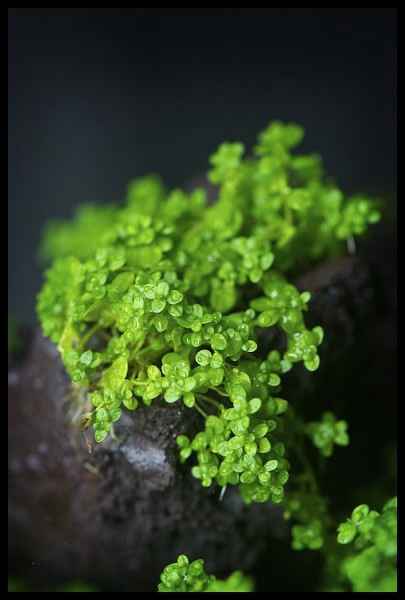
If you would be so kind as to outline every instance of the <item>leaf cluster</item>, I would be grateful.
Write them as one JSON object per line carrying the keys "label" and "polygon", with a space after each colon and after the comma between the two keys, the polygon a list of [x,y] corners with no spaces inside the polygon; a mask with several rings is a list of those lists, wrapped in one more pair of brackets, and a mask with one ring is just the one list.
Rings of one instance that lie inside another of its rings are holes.
{"label": "leaf cluster", "polygon": [[342,575],[349,581],[354,592],[396,592],[397,585],[397,498],[393,497],[387,502],[380,513],[374,510],[370,510],[366,504],[358,505],[347,520],[339,525],[337,540],[339,544],[350,545],[351,550],[342,561],[341,568]]}
{"label": "leaf cluster", "polygon": [[239,571],[235,571],[226,580],[219,580],[213,575],[209,575],[205,572],[204,565],[204,561],[200,559],[190,562],[189,558],[185,555],[180,555],[175,563],[166,566],[161,574],[158,589],[159,592],[248,592],[253,591],[253,583],[251,579]]}
{"label": "leaf cluster", "polygon": [[333,453],[334,445],[345,446],[349,445],[349,437],[347,431],[347,423],[343,420],[337,420],[334,414],[330,412],[325,412],[322,416],[322,420],[319,422],[312,422],[307,424],[307,432],[314,444],[319,450],[322,455],[329,458]]}
{"label": "leaf cluster", "polygon": [[[380,216],[373,201],[363,197],[345,198],[342,190],[325,178],[319,156],[294,154],[293,150],[303,137],[303,129],[296,125],[273,122],[259,136],[251,157],[245,157],[242,143],[225,143],[211,156],[208,177],[217,188],[216,203],[208,205],[204,188],[187,193],[180,189],[166,190],[159,178],[149,175],[130,184],[124,206],[83,207],[71,223],[55,223],[48,227],[42,246],[42,255],[53,260],[38,298],[38,313],[44,334],[57,344],[66,369],[74,384],[84,390],[82,425],[92,427],[97,442],[103,442],[125,409],[132,411],[161,397],[169,404],[180,402],[201,415],[201,429],[193,439],[183,436],[178,438],[181,461],[192,460],[192,473],[204,485],[238,485],[245,502],[282,502],[291,466],[287,455],[290,439],[286,418],[290,404],[280,396],[282,378],[299,362],[309,371],[316,371],[320,362],[318,350],[324,336],[321,326],[307,328],[304,317],[310,301],[310,293],[298,291],[288,278],[300,268],[340,251],[348,238],[363,231]],[[309,425],[307,432],[323,453],[329,455],[334,444],[347,444],[344,422],[333,422],[326,415],[321,423]],[[261,343],[263,336],[277,333],[281,341],[264,353]]]}

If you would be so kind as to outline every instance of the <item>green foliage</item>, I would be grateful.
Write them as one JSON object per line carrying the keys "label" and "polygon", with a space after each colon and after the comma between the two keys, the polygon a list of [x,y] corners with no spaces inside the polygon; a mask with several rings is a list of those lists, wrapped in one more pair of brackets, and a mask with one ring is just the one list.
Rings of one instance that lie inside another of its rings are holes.
{"label": "green foliage", "polygon": [[[245,502],[281,502],[291,469],[288,454],[296,438],[309,434],[322,453],[329,455],[334,444],[346,445],[345,423],[325,417],[321,424],[303,425],[280,394],[282,379],[299,362],[310,372],[319,368],[318,349],[324,336],[321,326],[307,328],[304,317],[310,300],[309,292],[299,292],[289,281],[290,274],[346,247],[342,241],[365,230],[367,225],[379,218],[373,201],[362,197],[348,198],[323,175],[320,158],[291,153],[304,134],[299,126],[275,122],[260,134],[253,157],[245,159],[243,144],[223,143],[210,159],[209,179],[219,187],[217,201],[209,207],[203,189],[166,191],[157,177],[147,177],[131,183],[124,207],[87,207],[80,210],[72,223],[52,223],[43,241],[42,255],[54,260],[38,299],[38,312],[44,333],[57,344],[71,381],[85,389],[82,426],[92,425],[96,441],[103,442],[124,410],[134,410],[140,405],[149,405],[160,396],[168,403],[180,402],[201,415],[201,429],[193,439],[181,435],[178,440],[181,461],[192,460],[192,473],[204,485],[238,485]],[[301,546],[320,546],[320,526],[313,521],[297,531]],[[264,353],[260,340],[269,332],[280,332],[283,341]]]}
{"label": "green foliage", "polygon": [[99,591],[93,586],[83,582],[79,581],[75,581],[64,584],[64,585],[59,587],[56,591],[61,592],[95,592]]}
{"label": "green foliage", "polygon": [[213,575],[209,575],[205,572],[204,565],[204,561],[201,559],[190,562],[186,555],[180,555],[176,562],[165,567],[160,577],[160,583],[158,586],[158,592],[248,592],[253,591],[253,581],[238,571],[234,572],[225,580],[219,580]]}
{"label": "green foliage", "polygon": [[327,526],[327,508],[325,500],[315,491],[308,490],[304,487],[299,487],[295,491],[290,493],[287,498],[285,504],[286,509],[285,513],[285,517],[293,520],[296,524],[292,526],[291,530],[292,540],[292,548],[295,550],[318,550],[322,548],[324,544]]}
{"label": "green foliage", "polygon": [[337,421],[334,415],[330,412],[325,412],[322,417],[322,421],[309,423],[307,426],[307,432],[314,444],[319,450],[323,456],[330,457],[333,452],[334,445],[347,446],[349,443],[349,437],[347,433],[347,424],[344,420]]}
{"label": "green foliage", "polygon": [[100,205],[95,206],[89,205],[83,205],[78,208],[73,222],[60,222],[55,220],[51,221],[46,225],[39,252],[41,258],[47,260],[57,257],[64,257],[73,255],[78,257],[85,258],[90,257],[98,248],[102,237],[110,228],[111,224],[115,217],[117,211],[116,207]]}
{"label": "green foliage", "polygon": [[11,579],[9,576],[8,581],[8,592],[26,592],[30,591],[29,588],[26,583],[19,579],[12,577]]}
{"label": "green foliage", "polygon": [[161,574],[158,589],[159,592],[202,592],[206,591],[210,583],[214,581],[215,577],[206,573],[204,569],[204,561],[201,559],[190,562],[186,555],[179,555],[176,562],[166,566]]}
{"label": "green foliage", "polygon": [[351,517],[339,525],[337,539],[339,544],[350,545],[350,551],[342,561],[340,567],[342,576],[349,581],[354,592],[397,592],[397,498],[393,497],[385,504],[381,513],[374,510],[370,510],[368,506],[364,504],[357,507],[353,510]]}
{"label": "green foliage", "polygon": [[296,525],[292,527],[292,532],[293,540],[292,545],[293,549],[298,550],[308,549],[313,550],[319,550],[323,545],[324,541],[322,523],[320,520],[314,520],[302,525]]}
{"label": "green foliage", "polygon": [[207,590],[209,592],[254,592],[254,587],[253,580],[245,575],[239,571],[234,571],[228,578],[224,580],[219,580],[217,579],[210,583]]}

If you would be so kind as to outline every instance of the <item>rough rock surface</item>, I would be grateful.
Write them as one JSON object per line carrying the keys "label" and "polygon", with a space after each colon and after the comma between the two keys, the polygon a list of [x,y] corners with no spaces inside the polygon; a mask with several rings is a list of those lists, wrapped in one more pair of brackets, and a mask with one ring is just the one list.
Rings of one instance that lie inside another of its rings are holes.
{"label": "rough rock surface", "polygon": [[[227,490],[223,500],[219,500],[218,489],[204,489],[190,476],[188,466],[180,467],[176,461],[175,437],[195,426],[193,412],[183,407],[158,403],[127,415],[116,426],[116,438],[96,447],[72,423],[75,419],[75,398],[54,346],[35,332],[20,363],[9,368],[9,573],[50,583],[80,578],[112,591],[155,591],[160,570],[181,552],[206,559],[207,569],[220,575],[237,568],[248,571],[260,568],[277,579],[276,562],[257,561],[264,552],[288,542],[288,530],[277,507],[266,505],[244,506],[235,490]],[[286,381],[283,396],[298,402],[313,397],[325,397],[325,409],[334,408],[339,401],[339,382],[357,377],[356,369],[348,369],[348,361],[353,363],[353,349],[360,340],[371,348],[362,372],[377,362],[377,344],[384,343],[389,362],[395,350],[395,300],[395,275],[382,276],[388,266],[381,260],[378,245],[366,251],[367,259],[349,257],[323,264],[298,280],[296,285],[313,292],[310,320],[325,327],[327,335],[322,351],[321,367],[315,376],[300,369]],[[377,316],[380,320],[380,332],[368,328]],[[325,393],[332,385],[335,393]],[[300,556],[301,566],[308,559]],[[388,287],[390,292],[379,294]]]}
{"label": "rough rock surface", "polygon": [[193,411],[156,402],[152,407],[138,409],[135,414],[127,414],[115,428],[116,439],[95,447],[71,424],[75,402],[67,378],[54,347],[37,332],[22,365],[9,371],[9,560],[11,572],[48,581],[79,578],[116,591],[135,590],[154,591],[161,569],[181,552],[207,557],[207,568],[223,573],[236,568],[251,568],[267,537],[285,535],[286,529],[279,510],[269,505],[244,506],[235,490],[228,490],[221,502],[217,490],[205,490],[190,474],[188,468],[179,467],[176,461],[175,437],[179,434],[193,428]]}

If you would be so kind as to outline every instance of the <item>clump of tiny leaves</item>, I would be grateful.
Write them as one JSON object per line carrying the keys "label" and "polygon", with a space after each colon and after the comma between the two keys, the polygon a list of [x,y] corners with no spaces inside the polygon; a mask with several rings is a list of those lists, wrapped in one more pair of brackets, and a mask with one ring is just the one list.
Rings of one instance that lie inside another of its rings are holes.
{"label": "clump of tiny leaves", "polygon": [[353,511],[350,517],[343,523],[338,526],[337,543],[349,546],[348,553],[341,562],[340,570],[343,577],[350,582],[353,592],[397,592],[397,498],[395,497],[387,501],[380,513],[369,508],[366,504],[359,505]]}
{"label": "clump of tiny leaves", "polygon": [[347,431],[347,423],[343,420],[338,421],[331,412],[325,412],[322,416],[322,420],[319,422],[312,422],[308,424],[306,429],[308,434],[315,445],[323,456],[328,457],[332,455],[334,447],[334,445],[347,446],[349,442],[349,437]]}
{"label": "clump of tiny leaves", "polygon": [[[291,471],[289,454],[309,436],[324,456],[330,456],[335,445],[347,445],[346,424],[327,413],[321,422],[306,424],[292,409],[293,400],[280,397],[282,379],[296,364],[315,372],[320,362],[318,351],[324,335],[320,325],[308,329],[304,318],[312,295],[295,287],[289,278],[317,261],[344,251],[349,238],[361,234],[380,217],[374,201],[364,196],[348,197],[324,175],[320,157],[293,152],[304,136],[301,126],[273,122],[261,133],[251,155],[246,156],[242,143],[223,143],[210,158],[209,181],[217,187],[216,202],[208,204],[204,188],[187,193],[180,189],[166,190],[158,177],[148,176],[131,183],[123,207],[85,207],[71,223],[52,223],[42,243],[42,255],[53,261],[38,299],[38,312],[43,331],[57,345],[73,384],[83,390],[83,427],[92,426],[96,442],[103,442],[124,410],[133,411],[162,397],[168,404],[180,402],[201,415],[201,430],[193,437],[182,435],[177,438],[181,462],[191,461],[192,474],[205,486],[238,486],[244,502],[282,502]],[[297,547],[319,548],[324,518],[313,514],[310,529],[298,530]],[[286,511],[301,524],[304,519],[301,505]],[[282,339],[264,352],[262,340]],[[310,480],[299,480],[299,489],[307,490]]]}
{"label": "clump of tiny leaves", "polygon": [[249,592],[253,591],[253,583],[251,579],[240,572],[236,571],[229,576],[226,580],[219,580],[213,575],[209,575],[205,572],[203,559],[195,560],[191,562],[186,555],[180,555],[175,563],[166,566],[161,574],[158,589],[159,592]]}
{"label": "clump of tiny leaves", "polygon": [[291,527],[292,545],[293,550],[319,550],[323,547],[329,523],[326,502],[324,498],[316,491],[312,488],[307,486],[304,482],[299,482],[297,489],[291,492],[286,499],[285,506],[285,518],[293,518],[295,524]]}

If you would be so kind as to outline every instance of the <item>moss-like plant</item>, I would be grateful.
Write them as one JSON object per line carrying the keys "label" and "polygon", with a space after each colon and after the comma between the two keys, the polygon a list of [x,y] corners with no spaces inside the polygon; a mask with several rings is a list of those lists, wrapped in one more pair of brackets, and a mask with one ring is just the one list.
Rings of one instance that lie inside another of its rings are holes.
{"label": "moss-like plant", "polygon": [[[251,155],[245,156],[242,143],[223,143],[210,158],[209,180],[217,189],[216,201],[209,204],[204,189],[167,191],[158,177],[147,176],[130,184],[124,206],[96,206],[81,208],[72,222],[54,222],[47,228],[40,255],[53,261],[38,299],[38,312],[43,331],[58,347],[71,381],[83,391],[83,427],[92,426],[96,442],[103,442],[124,410],[135,411],[140,404],[148,406],[159,397],[169,404],[180,402],[200,415],[201,430],[193,437],[182,435],[177,438],[180,462],[190,461],[192,474],[205,486],[237,486],[245,502],[284,502],[286,517],[294,519],[293,548],[321,549],[331,527],[326,501],[321,495],[305,450],[309,439],[325,458],[332,456],[335,445],[346,446],[349,441],[346,422],[327,412],[317,421],[306,422],[306,415],[294,405],[294,397],[280,398],[283,377],[299,362],[309,371],[316,371],[320,362],[318,350],[325,333],[320,325],[308,329],[304,317],[312,296],[291,284],[295,276],[318,262],[346,251],[346,245],[381,217],[375,201],[363,195],[347,196],[325,175],[318,155],[303,155],[293,152],[304,136],[301,126],[273,122],[261,133]],[[291,471],[291,457],[294,453],[304,468]]]}
{"label": "moss-like plant", "polygon": [[363,504],[354,509],[350,518],[338,527],[338,539],[339,544],[354,544],[354,548],[343,558],[341,565],[341,575],[349,581],[354,592],[395,592],[397,588],[397,498],[393,497],[385,504],[381,513],[369,509],[368,505]]}
{"label": "moss-like plant", "polygon": [[161,575],[158,587],[158,592],[249,592],[253,591],[253,581],[248,577],[239,571],[235,571],[225,580],[219,580],[213,575],[208,575],[205,570],[204,565],[204,561],[200,559],[190,562],[186,555],[179,555],[176,562],[165,567]]}

